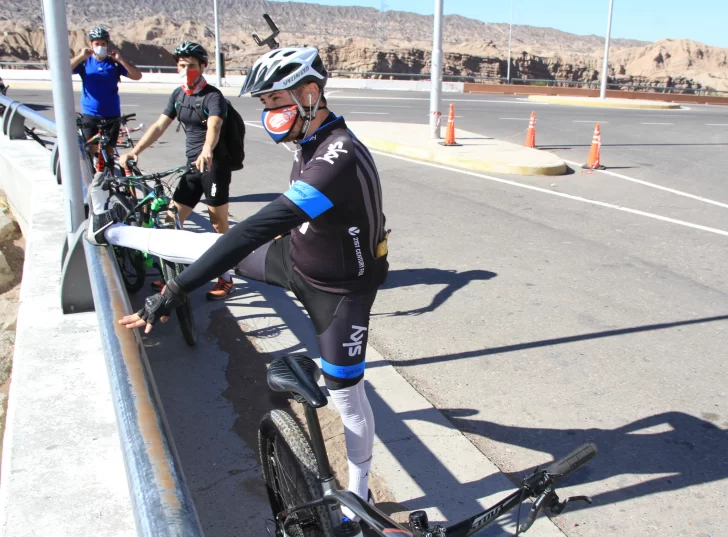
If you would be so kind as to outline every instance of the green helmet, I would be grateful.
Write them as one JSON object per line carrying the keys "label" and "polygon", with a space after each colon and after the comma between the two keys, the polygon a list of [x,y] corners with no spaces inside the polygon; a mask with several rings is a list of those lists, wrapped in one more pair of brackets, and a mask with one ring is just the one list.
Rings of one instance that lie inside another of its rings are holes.
{"label": "green helmet", "polygon": [[198,59],[203,63],[208,64],[208,55],[205,49],[198,43],[186,41],[175,48],[173,55],[175,61],[178,61],[180,57],[193,57]]}
{"label": "green helmet", "polygon": [[99,27],[90,31],[88,35],[90,41],[102,39],[102,40],[110,41],[110,35],[108,31],[103,28]]}

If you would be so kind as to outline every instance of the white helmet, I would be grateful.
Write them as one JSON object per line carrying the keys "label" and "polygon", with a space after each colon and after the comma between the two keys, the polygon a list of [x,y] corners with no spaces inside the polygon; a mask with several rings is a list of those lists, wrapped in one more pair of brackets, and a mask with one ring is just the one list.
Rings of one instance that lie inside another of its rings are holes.
{"label": "white helmet", "polygon": [[249,93],[254,96],[281,90],[290,89],[303,83],[314,82],[321,88],[325,86],[328,75],[316,48],[283,48],[271,50],[258,59],[248,73],[240,94]]}

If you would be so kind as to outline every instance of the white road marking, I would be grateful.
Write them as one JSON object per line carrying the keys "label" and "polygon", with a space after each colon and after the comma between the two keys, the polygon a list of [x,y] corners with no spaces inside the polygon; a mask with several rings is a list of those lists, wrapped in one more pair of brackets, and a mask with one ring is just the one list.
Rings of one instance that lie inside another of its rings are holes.
{"label": "white road marking", "polygon": [[389,113],[381,112],[368,112],[354,111],[350,111],[349,114],[357,114],[376,115],[389,115]]}
{"label": "white road marking", "polygon": [[675,123],[659,123],[657,122],[653,123],[643,122],[642,125],[672,125]]}
{"label": "white road marking", "polygon": [[[595,171],[623,179],[629,181],[653,188],[661,190],[707,203],[728,209],[728,204],[713,200],[674,189],[657,184],[634,178],[607,170],[595,170]],[[572,161],[566,160],[564,161],[576,167],[580,167],[581,165]]]}
{"label": "white road marking", "polygon": [[503,184],[534,191],[558,197],[574,200],[593,205],[616,210],[678,225],[708,232],[724,236],[728,236],[728,231],[722,230],[688,222],[659,215],[587,198],[571,195],[513,181],[499,178],[475,172],[412,159],[374,150],[370,150],[371,153],[417,164],[485,179]]}
{"label": "white road marking", "polygon": [[705,124],[708,126],[728,126],[728,124]]}

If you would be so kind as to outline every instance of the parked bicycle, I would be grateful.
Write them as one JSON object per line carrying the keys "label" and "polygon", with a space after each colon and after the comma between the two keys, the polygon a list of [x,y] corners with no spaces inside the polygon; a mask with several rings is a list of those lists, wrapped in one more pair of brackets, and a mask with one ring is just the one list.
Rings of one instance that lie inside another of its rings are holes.
{"label": "parked bicycle", "polygon": [[[84,145],[91,167],[98,172],[108,171],[111,175],[121,176],[129,173],[118,166],[117,161],[119,156],[115,146],[113,149],[113,154],[109,154],[107,149],[111,142],[113,128],[118,124],[122,124],[134,118],[136,113],[121,116],[115,119],[100,119],[98,123],[98,132],[89,139],[84,141]],[[81,114],[77,114],[77,127],[79,134],[83,140],[83,128],[96,128],[95,124],[83,122]],[[91,146],[97,146],[95,155],[91,153]]]}
{"label": "parked bicycle", "polygon": [[[134,174],[121,177],[108,177],[103,187],[110,191],[109,203],[111,208],[118,204],[124,208],[120,213],[126,215],[122,221],[128,225],[168,229],[172,228],[183,229],[175,204],[172,202],[173,180],[162,181],[168,177],[179,177],[191,171],[192,167],[187,165],[162,172],[143,175],[139,173],[134,162],[129,160],[130,168],[135,170]],[[147,267],[154,265],[155,261],[149,256],[140,252],[121,247],[113,247],[122,251],[116,256],[128,261],[133,255],[134,262],[124,267],[119,263],[125,285],[133,284],[133,289],[138,290],[143,286]],[[193,347],[196,343],[195,324],[190,300],[187,296],[182,304],[175,310],[185,343]],[[186,267],[182,264],[169,262],[160,258],[155,262],[165,283],[175,278]],[[168,221],[168,214],[173,215],[173,221]],[[137,265],[136,259],[141,259],[141,264]]]}
{"label": "parked bicycle", "polygon": [[121,146],[127,148],[134,148],[134,141],[131,134],[140,130],[144,128],[144,123],[142,123],[136,127],[132,128],[129,128],[128,121],[132,121],[134,118],[122,119],[117,140],[117,146]]}
{"label": "parked bicycle", "polygon": [[[486,510],[446,528],[439,525],[430,526],[425,511],[415,511],[409,514],[409,528],[396,523],[375,507],[352,493],[336,489],[316,409],[326,405],[328,400],[318,385],[320,370],[313,360],[304,356],[293,355],[276,358],[271,364],[266,378],[272,391],[293,393],[295,400],[304,407],[310,442],[291,416],[283,410],[274,410],[264,416],[259,427],[259,450],[267,492],[274,517],[274,531],[268,528],[269,533],[278,537],[308,537],[361,536],[361,524],[342,518],[341,506],[345,506],[376,534],[384,537],[394,534],[415,537],[468,537],[477,533],[512,509],[518,508],[516,536],[526,532],[545,510],[555,515],[560,514],[569,503],[577,501],[593,502],[586,496],[570,497],[560,502],[555,489],[556,484],[592,459],[598,453],[595,444],[586,444],[544,469],[538,469],[522,480],[517,490]],[[521,504],[528,498],[535,499],[521,524]]]}

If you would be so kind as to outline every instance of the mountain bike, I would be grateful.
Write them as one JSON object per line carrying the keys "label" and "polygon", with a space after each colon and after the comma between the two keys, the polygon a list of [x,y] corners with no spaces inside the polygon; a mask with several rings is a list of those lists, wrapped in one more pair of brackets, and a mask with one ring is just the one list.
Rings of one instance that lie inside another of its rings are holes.
{"label": "mountain bike", "polygon": [[127,148],[134,148],[134,141],[131,136],[131,134],[140,130],[144,128],[144,123],[142,123],[136,127],[130,129],[127,124],[128,122],[133,120],[133,117],[128,119],[122,119],[117,140],[117,146],[121,146]]}
{"label": "mountain bike", "polygon": [[[173,189],[169,183],[161,180],[171,176],[180,177],[193,169],[189,164],[162,172],[143,175],[135,174],[122,177],[109,177],[103,187],[110,191],[109,205],[111,209],[115,205],[120,205],[124,208],[120,213],[126,215],[123,220],[124,224],[162,229],[183,229],[175,204],[170,200]],[[184,301],[175,311],[184,340],[189,346],[196,345],[196,338],[194,318],[189,297],[185,297]],[[160,258],[156,261],[164,282],[168,282],[182,272],[185,268],[184,264],[170,262]],[[155,262],[149,255],[128,248],[114,247],[138,255],[143,261],[144,270]],[[167,221],[167,216],[170,212],[174,216],[173,221]],[[129,161],[132,169],[137,170],[134,161]],[[141,199],[137,199],[137,192]]]}
{"label": "mountain bike", "polygon": [[[107,171],[113,175],[120,176],[127,174],[129,172],[124,170],[116,163],[118,159],[119,155],[115,146],[113,149],[113,154],[109,154],[107,149],[111,142],[111,131],[116,124],[125,125],[127,121],[131,120],[137,116],[133,113],[114,119],[100,119],[97,124],[83,122],[81,114],[77,114],[77,127],[79,134],[83,140],[83,128],[95,128],[98,124],[98,132],[89,139],[84,141],[84,148],[92,168],[99,172]],[[93,145],[97,145],[96,154],[92,154],[90,150]]]}
{"label": "mountain bike", "polygon": [[[307,438],[292,417],[284,411],[274,410],[264,416],[259,427],[258,444],[266,487],[274,518],[274,530],[267,526],[269,534],[276,537],[316,537],[361,536],[362,524],[377,535],[386,537],[392,534],[415,537],[468,537],[477,533],[513,508],[518,508],[516,536],[526,532],[545,510],[555,515],[560,514],[570,502],[581,501],[593,503],[588,496],[576,496],[560,501],[555,489],[557,483],[592,459],[598,453],[595,444],[586,444],[544,469],[538,469],[522,480],[517,490],[489,508],[449,527],[430,526],[425,511],[415,511],[409,514],[408,527],[396,523],[375,507],[352,493],[336,489],[316,409],[326,405],[328,400],[318,385],[320,370],[311,358],[298,355],[275,358],[269,367],[267,378],[269,387],[275,392],[291,392],[297,402],[303,405],[309,434]],[[341,506],[345,506],[361,519],[361,523],[342,518]],[[534,499],[524,521],[520,521],[521,504],[528,498]]]}
{"label": "mountain bike", "polygon": [[[91,164],[96,170],[93,180],[95,184],[102,181],[107,184],[109,178],[131,174],[142,175],[135,165],[129,170],[124,171],[116,163],[116,149],[114,155],[109,154],[107,148],[111,140],[111,130],[115,124],[125,118],[134,117],[135,113],[112,120],[101,120],[97,134],[84,142],[84,148]],[[125,287],[129,293],[136,293],[143,287],[146,275],[145,259],[140,252],[123,248],[113,248]],[[126,202],[126,206],[134,206],[137,202],[137,192],[134,184],[120,185],[114,193],[114,204],[119,204],[122,197]],[[79,136],[83,135],[82,129],[92,127],[93,124],[83,122],[80,113],[77,117],[77,125]],[[90,149],[92,145],[97,145],[96,160],[91,153]],[[128,225],[141,225],[141,221],[130,221]]]}

